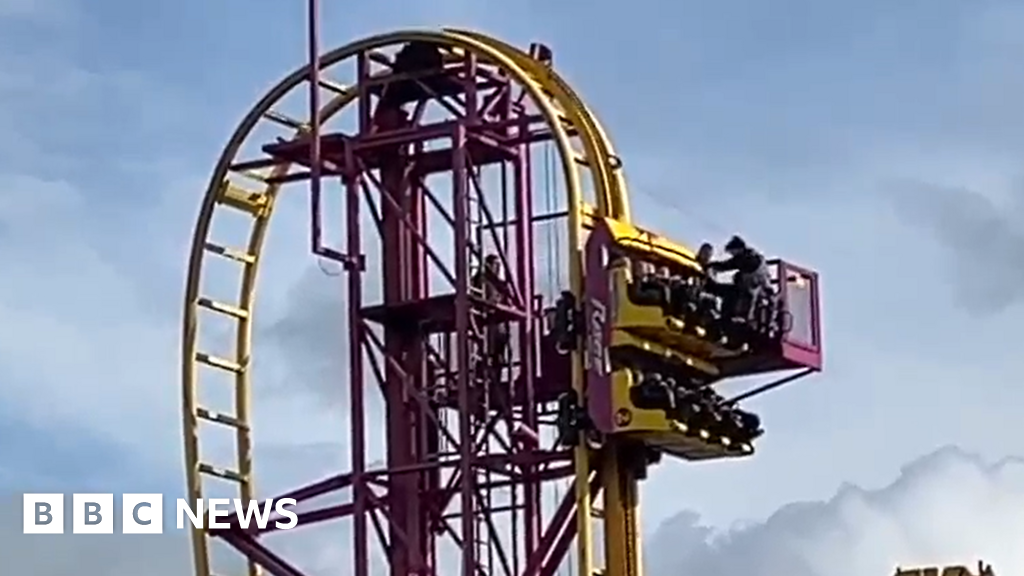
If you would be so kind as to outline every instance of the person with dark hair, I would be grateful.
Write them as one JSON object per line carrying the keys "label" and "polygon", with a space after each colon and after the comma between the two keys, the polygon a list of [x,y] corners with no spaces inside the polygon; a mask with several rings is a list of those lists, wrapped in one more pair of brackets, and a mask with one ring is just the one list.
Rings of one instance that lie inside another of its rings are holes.
{"label": "person with dark hair", "polygon": [[705,242],[699,248],[696,254],[696,261],[702,268],[706,268],[711,262],[714,256],[714,248],[711,243]]}
{"label": "person with dark hair", "polygon": [[721,314],[719,303],[720,291],[713,271],[709,268],[714,258],[714,248],[712,244],[706,242],[701,245],[696,254],[696,261],[703,273],[695,279],[696,283],[694,287],[695,292],[690,307],[691,312],[696,314],[705,328]]}
{"label": "person with dark hair", "polygon": [[714,297],[708,286],[713,280],[706,269],[714,254],[714,247],[709,243],[703,243],[692,260],[699,266],[699,274],[675,275],[669,281],[668,313],[673,316],[691,320],[694,313],[708,309],[708,303],[713,304]]}
{"label": "person with dark hair", "polygon": [[696,255],[696,262],[700,266],[702,273],[699,277],[699,288],[701,292],[700,299],[704,298],[704,295],[710,294],[713,295],[717,293],[715,289],[716,285],[716,280],[711,267],[714,257],[714,248],[712,244],[705,242],[700,247]]}
{"label": "person with dark hair", "polygon": [[743,322],[750,320],[757,301],[768,288],[770,281],[769,274],[764,257],[756,250],[752,248],[740,236],[733,236],[725,246],[728,259],[710,262],[706,268],[710,273],[735,272],[731,284],[716,282],[715,290],[723,297],[723,313],[732,319]]}
{"label": "person with dark hair", "polygon": [[508,288],[506,282],[501,277],[501,259],[495,254],[489,254],[484,259],[483,264],[470,280],[470,284],[473,289],[488,302],[499,302],[508,294]]}
{"label": "person with dark hair", "polygon": [[[470,279],[470,285],[474,292],[488,303],[499,304],[507,301],[510,294],[510,290],[507,282],[501,275],[502,264],[500,258],[493,253],[485,257],[483,265]],[[510,339],[508,327],[504,322],[494,322],[487,314],[484,329],[485,365],[493,369],[500,369],[503,361],[507,356],[510,344]]]}
{"label": "person with dark hair", "polygon": [[649,261],[635,260],[632,265],[632,279],[628,296],[634,303],[644,306],[656,306],[664,308],[670,303],[670,290],[667,271],[661,270]]}

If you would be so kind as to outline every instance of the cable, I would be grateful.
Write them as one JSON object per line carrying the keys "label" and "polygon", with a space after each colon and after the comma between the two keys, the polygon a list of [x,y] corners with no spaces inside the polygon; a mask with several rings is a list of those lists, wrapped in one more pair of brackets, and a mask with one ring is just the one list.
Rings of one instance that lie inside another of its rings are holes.
{"label": "cable", "polygon": [[[555,226],[545,225],[547,241],[545,258],[547,265],[547,279],[544,286],[547,298],[553,300],[558,292],[560,277],[558,266],[559,260],[557,253],[559,242],[558,230]],[[550,169],[554,162],[554,152],[550,143],[545,143],[544,147],[542,176],[543,180],[543,210],[545,214],[552,213],[557,209],[554,189],[552,182],[554,171]]]}
{"label": "cable", "polygon": [[727,236],[731,235],[732,233],[714,220],[710,218],[702,216],[691,209],[684,209],[681,205],[676,202],[667,200],[664,198],[656,196],[648,192],[642,190],[637,193],[646,197],[658,204],[668,208],[706,228],[711,231]]}
{"label": "cable", "polygon": [[[548,158],[548,163],[545,169],[547,184],[546,188],[550,199],[551,209],[552,212],[558,209],[557,202],[558,195],[557,192],[558,184],[556,178],[557,168],[553,147],[550,143],[547,145],[549,153]],[[562,275],[563,269],[561,259],[562,253],[560,228],[555,227],[553,232],[554,240],[553,255],[554,253],[554,269],[557,276],[554,278],[555,288],[553,295],[557,294],[562,284]]]}

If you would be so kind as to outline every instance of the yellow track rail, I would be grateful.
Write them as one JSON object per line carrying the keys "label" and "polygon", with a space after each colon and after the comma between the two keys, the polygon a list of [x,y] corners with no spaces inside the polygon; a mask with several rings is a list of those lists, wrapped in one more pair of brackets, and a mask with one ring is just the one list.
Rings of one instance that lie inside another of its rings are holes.
{"label": "yellow track rail", "polygon": [[[252,330],[255,289],[264,241],[280,186],[266,183],[269,178],[287,173],[292,167],[280,165],[267,174],[242,174],[231,171],[231,166],[254,158],[237,157],[261,124],[273,124],[294,136],[307,130],[311,119],[292,119],[275,112],[275,106],[297,90],[308,90],[309,67],[300,68],[272,88],[244,117],[226,145],[211,176],[195,226],[189,261],[183,314],[182,365],[183,429],[189,499],[203,498],[205,483],[216,478],[234,485],[238,498],[254,498],[251,400]],[[597,215],[629,220],[629,208],[621,164],[597,119],[559,75],[518,49],[482,34],[460,30],[402,31],[365,38],[322,55],[320,89],[329,95],[318,116],[323,124],[354,100],[354,93],[330,80],[334,66],[363,52],[418,40],[440,43],[452,50],[470,51],[482,59],[497,64],[526,89],[553,130],[561,159],[570,210],[570,245],[579,248],[582,235],[582,200],[585,181],[594,191]],[[579,512],[580,575],[593,573],[590,499],[587,487],[591,457],[583,447],[577,453]],[[201,460],[200,431],[208,425],[229,427],[235,431],[237,460],[233,470],[215,466]],[[237,302],[222,302],[206,297],[203,288],[204,271],[212,258],[235,262],[239,276]],[[227,374],[234,378],[234,414],[219,414],[200,404],[201,376],[208,370]],[[199,348],[204,313],[230,318],[236,323],[234,351],[222,356]],[[248,216],[249,228],[246,246],[227,246],[216,242],[215,215],[225,211],[240,212]],[[606,539],[611,547],[635,543],[635,504],[611,502],[606,495],[606,507],[620,508],[626,513],[605,516],[619,519],[616,526],[606,526]],[[204,530],[193,530],[195,576],[211,576],[209,539]],[[579,294],[582,288],[581,261],[578,255],[570,259],[572,290]],[[632,480],[619,478],[615,467],[604,466],[604,486],[627,486]],[[611,576],[635,576],[637,569],[614,562],[607,573]],[[574,386],[582,389],[581,359],[578,355],[574,364]],[[606,559],[630,557],[638,568],[638,556],[610,550]],[[249,565],[250,576],[258,574],[255,565]],[[578,140],[582,149],[575,149],[573,141]]]}

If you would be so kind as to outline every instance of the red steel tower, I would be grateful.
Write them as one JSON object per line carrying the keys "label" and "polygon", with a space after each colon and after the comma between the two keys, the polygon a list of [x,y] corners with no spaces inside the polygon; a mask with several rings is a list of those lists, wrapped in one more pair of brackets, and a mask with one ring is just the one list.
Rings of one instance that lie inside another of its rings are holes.
{"label": "red steel tower", "polygon": [[[349,489],[351,502],[301,513],[299,526],[346,517],[352,528],[353,576],[385,573],[370,565],[373,554],[384,553],[388,576],[463,574],[550,576],[564,563],[575,540],[579,573],[595,573],[593,522],[602,492],[606,573],[632,576],[640,573],[636,483],[659,453],[688,458],[746,455],[749,442],[710,454],[686,447],[705,440],[695,430],[644,408],[624,408],[615,386],[639,387],[623,369],[631,361],[606,357],[617,341],[612,329],[632,316],[608,297],[607,253],[647,252],[653,260],[695,256],[657,237],[632,234],[622,165],[596,118],[552,67],[552,51],[539,43],[523,51],[481,34],[461,30],[399,32],[372,37],[320,55],[313,6],[311,65],[285,78],[250,111],[232,137],[210,181],[193,243],[185,312],[183,353],[185,438],[190,498],[201,498],[210,477],[233,484],[242,499],[254,499],[250,399],[254,286],[266,229],[281,188],[292,183],[309,182],[313,253],[341,264],[347,277],[349,367],[339,378],[350,390],[351,470],[286,495],[301,500]],[[820,367],[816,275],[782,264],[783,284],[806,286],[804,342],[784,341],[757,362],[704,361],[712,380],[749,373]],[[301,575],[265,545],[254,530],[195,530],[195,575],[212,575],[208,541],[220,538],[249,558],[250,574]],[[231,427],[237,440],[237,466],[229,471],[200,462],[199,442],[205,426]],[[240,299],[226,304],[202,294],[202,273],[209,260],[231,260],[241,273]],[[238,324],[233,354],[220,357],[198,347],[205,314],[225,315]],[[229,374],[235,379],[235,411],[228,417],[198,403],[206,372]],[[372,395],[383,399],[387,458],[378,466],[367,462],[367,406]],[[213,215],[225,210],[244,213],[251,226],[246,246],[218,244]],[[302,120],[276,108],[292,92],[308,90],[309,113]],[[541,495],[558,479],[574,479],[574,486],[556,506]],[[330,247],[322,230],[344,222],[345,242]],[[324,210],[331,194],[344,199],[342,212]],[[546,205],[545,197],[556,187],[564,197],[558,207]],[[279,128],[280,137],[254,141],[266,126]],[[559,162],[543,157],[545,146]]]}

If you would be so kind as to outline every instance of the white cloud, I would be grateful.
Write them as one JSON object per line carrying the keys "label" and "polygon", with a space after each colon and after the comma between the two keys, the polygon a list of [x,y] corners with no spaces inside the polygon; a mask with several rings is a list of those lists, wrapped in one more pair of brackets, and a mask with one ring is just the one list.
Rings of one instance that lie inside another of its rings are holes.
{"label": "white cloud", "polygon": [[[715,532],[702,525],[693,513],[682,513],[665,522],[649,540],[648,562],[656,576],[694,573],[710,575],[753,574],[764,576],[884,576],[892,573],[895,566],[916,567],[957,564],[972,566],[980,559],[992,564],[999,574],[1009,574],[1024,564],[1024,554],[1018,545],[1024,536],[1024,460],[1010,458],[992,466],[973,455],[954,449],[944,449],[904,466],[898,479],[883,488],[873,490],[846,484],[826,502],[794,503],[782,508],[764,522],[725,532]],[[813,464],[807,463],[804,470],[794,469],[793,474],[805,473]]]}

